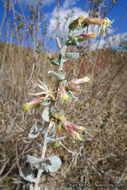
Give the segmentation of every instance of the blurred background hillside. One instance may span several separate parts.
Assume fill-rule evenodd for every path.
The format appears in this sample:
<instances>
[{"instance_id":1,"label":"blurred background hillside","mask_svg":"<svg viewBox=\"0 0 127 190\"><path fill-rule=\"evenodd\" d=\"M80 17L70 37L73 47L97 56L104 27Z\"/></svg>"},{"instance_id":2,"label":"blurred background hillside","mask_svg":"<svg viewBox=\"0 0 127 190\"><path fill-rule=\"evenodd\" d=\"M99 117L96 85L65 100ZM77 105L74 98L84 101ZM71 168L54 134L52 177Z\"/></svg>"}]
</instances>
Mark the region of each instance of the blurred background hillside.
<instances>
[{"instance_id":1,"label":"blurred background hillside","mask_svg":"<svg viewBox=\"0 0 127 190\"><path fill-rule=\"evenodd\" d=\"M19 175L19 167L27 167L26 156L31 155L40 156L39 148L34 141L28 138L29 131L32 125L38 121L42 122L41 116L43 108L36 110L32 109L26 113L21 109L21 105L33 99L29 92L33 92L33 83L39 80L47 82L47 71L55 68L46 58L46 53L50 53L56 58L58 51L55 41L55 37L58 36L64 44L67 37L68 29L67 27L71 20L76 18L81 14L86 16L95 17L107 17L114 22L110 31L106 31L105 34L97 27L88 27L81 32L85 33L89 31L97 32L98 38L89 40L76 47L69 47L68 51L75 51L80 53L80 59L76 61L69 61L64 67L68 80L75 78L80 78L88 74L91 74L91 83L83 86L77 100L72 103L65 105L58 103L59 107L65 110L66 116L70 121L86 127L87 131L82 142L72 143L72 138L70 137L64 140L64 144L70 149L78 153L73 155L61 147L56 149L52 144L49 148L46 155L50 155L59 154L62 161L62 167L57 173L47 174L41 179L45 189L53 190L58 189L62 190L67 189L64 185L66 183L76 183L95 184L99 183L114 184L123 184L120 189L127 190L127 30L127 2L118 0L76 0L72 1L66 0L49 0L45 1L41 0L36 1L24 0L0 0L0 96L0 190L28 190L28 184ZM38 136L38 142L43 142L43 137ZM92 189L96 189L94 185ZM84 188L89 190L90 188Z\"/></svg>"}]
</instances>

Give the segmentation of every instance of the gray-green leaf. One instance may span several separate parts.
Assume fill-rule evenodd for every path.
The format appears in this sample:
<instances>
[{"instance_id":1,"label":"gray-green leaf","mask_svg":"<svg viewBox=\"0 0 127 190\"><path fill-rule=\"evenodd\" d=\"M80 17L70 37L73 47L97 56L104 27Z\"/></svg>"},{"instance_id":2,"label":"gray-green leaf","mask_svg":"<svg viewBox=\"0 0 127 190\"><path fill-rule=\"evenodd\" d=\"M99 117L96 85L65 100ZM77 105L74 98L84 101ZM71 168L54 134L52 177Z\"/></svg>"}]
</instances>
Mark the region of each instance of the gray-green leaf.
<instances>
[{"instance_id":1,"label":"gray-green leaf","mask_svg":"<svg viewBox=\"0 0 127 190\"><path fill-rule=\"evenodd\" d=\"M43 120L49 122L50 120L50 109L47 107L46 107L43 112L42 115Z\"/></svg>"},{"instance_id":2,"label":"gray-green leaf","mask_svg":"<svg viewBox=\"0 0 127 190\"><path fill-rule=\"evenodd\" d=\"M33 156L27 155L27 161L31 164L29 165L33 166L41 161L40 160L40 159Z\"/></svg>"},{"instance_id":3,"label":"gray-green leaf","mask_svg":"<svg viewBox=\"0 0 127 190\"><path fill-rule=\"evenodd\" d=\"M57 36L56 41L57 45L59 49L59 51L62 47L61 42Z\"/></svg>"},{"instance_id":4,"label":"gray-green leaf","mask_svg":"<svg viewBox=\"0 0 127 190\"><path fill-rule=\"evenodd\" d=\"M66 42L66 44L67 46L72 45L78 45L78 42L76 37L70 34L69 37L69 38Z\"/></svg>"},{"instance_id":5,"label":"gray-green leaf","mask_svg":"<svg viewBox=\"0 0 127 190\"><path fill-rule=\"evenodd\" d=\"M60 80L64 80L65 79L65 75L61 73L59 74L53 71L48 71L48 74L51 76L53 76L59 79Z\"/></svg>"},{"instance_id":6,"label":"gray-green leaf","mask_svg":"<svg viewBox=\"0 0 127 190\"><path fill-rule=\"evenodd\" d=\"M66 53L66 58L67 60L74 59L79 59L80 56L79 53L73 53L69 52L71 53Z\"/></svg>"},{"instance_id":7,"label":"gray-green leaf","mask_svg":"<svg viewBox=\"0 0 127 190\"><path fill-rule=\"evenodd\" d=\"M44 168L45 170L50 172L54 172L59 171L57 170L61 167L62 163L61 158L60 160L59 156L55 155L55 156L48 157L47 160L49 160L49 164L48 162L44 163L43 162L41 166L43 170Z\"/></svg>"},{"instance_id":8,"label":"gray-green leaf","mask_svg":"<svg viewBox=\"0 0 127 190\"><path fill-rule=\"evenodd\" d=\"M51 101L51 98L48 98L47 100L39 104L42 105L50 105Z\"/></svg>"},{"instance_id":9,"label":"gray-green leaf","mask_svg":"<svg viewBox=\"0 0 127 190\"><path fill-rule=\"evenodd\" d=\"M20 176L25 180L33 183L34 182L35 183L36 182L36 178L34 173L33 172L30 168L20 168Z\"/></svg>"},{"instance_id":10,"label":"gray-green leaf","mask_svg":"<svg viewBox=\"0 0 127 190\"><path fill-rule=\"evenodd\" d=\"M28 135L29 138L34 138L38 137L38 136L41 130L42 132L43 128L40 122L38 122L38 123L33 125L31 128L30 133Z\"/></svg>"}]
</instances>

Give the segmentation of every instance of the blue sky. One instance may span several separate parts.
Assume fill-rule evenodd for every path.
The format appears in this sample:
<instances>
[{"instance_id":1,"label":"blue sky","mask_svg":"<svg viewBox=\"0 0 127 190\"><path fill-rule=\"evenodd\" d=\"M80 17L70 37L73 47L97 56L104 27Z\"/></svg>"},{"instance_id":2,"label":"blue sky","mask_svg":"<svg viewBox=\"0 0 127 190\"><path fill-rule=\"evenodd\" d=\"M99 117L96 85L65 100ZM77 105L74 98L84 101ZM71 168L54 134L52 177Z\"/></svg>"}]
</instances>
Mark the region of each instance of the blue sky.
<instances>
[{"instance_id":1,"label":"blue sky","mask_svg":"<svg viewBox=\"0 0 127 190\"><path fill-rule=\"evenodd\" d=\"M48 35L54 38L55 38L56 33L61 35L62 37L66 37L67 35L67 25L70 23L71 19L75 19L77 17L82 14L86 16L90 15L89 14L89 12L90 4L85 0L61 0L60 3L60 8L58 14L57 11L56 4L56 0L41 0L42 6L41 4L40 10L41 14L43 11L45 19L47 19L49 26L48 24L47 31ZM115 35L119 43L119 38L121 38L126 39L127 29L127 21L126 23L127 17L127 1L125 0L118 0L118 1L111 11L106 15L110 20L114 20L111 30L109 33L111 35ZM5 35L6 31L6 26L8 18L9 19L13 22L14 14L14 10L16 14L18 12L27 16L29 15L28 10L28 5L32 4L35 8L39 0L16 0L16 2L18 2L13 5L14 0L12 0L12 7L14 7L15 8L9 12L11 13L7 12L3 25L2 29L2 33L0 37L0 41L1 40L5 41L6 39ZM0 0L0 11L1 9L0 16L0 26L1 26L4 16L4 9L3 2L4 1ZM69 14L70 14L73 9L74 12L72 18L68 20L68 21L65 26L65 17ZM60 23L59 28L59 32L56 28L57 23L56 19L57 13L59 16L59 21ZM107 10L110 9L112 0L108 0ZM42 22L41 26L41 30L43 34L43 29L44 25ZM22 11L21 12L20 6L22 7ZM104 39L103 38L102 45L104 41Z\"/></svg>"}]
</instances>

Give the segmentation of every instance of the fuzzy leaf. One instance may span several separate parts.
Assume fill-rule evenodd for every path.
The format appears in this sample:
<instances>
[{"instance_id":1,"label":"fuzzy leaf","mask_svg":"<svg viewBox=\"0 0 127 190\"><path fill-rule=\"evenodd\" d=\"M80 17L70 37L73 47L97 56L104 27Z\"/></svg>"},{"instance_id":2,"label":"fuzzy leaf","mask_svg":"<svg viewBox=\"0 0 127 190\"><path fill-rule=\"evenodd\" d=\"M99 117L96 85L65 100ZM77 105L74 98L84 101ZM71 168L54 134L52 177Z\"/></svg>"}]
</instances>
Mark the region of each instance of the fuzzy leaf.
<instances>
[{"instance_id":1,"label":"fuzzy leaf","mask_svg":"<svg viewBox=\"0 0 127 190\"><path fill-rule=\"evenodd\" d=\"M39 104L42 105L50 105L51 101L51 99L49 97L47 100Z\"/></svg>"},{"instance_id":2,"label":"fuzzy leaf","mask_svg":"<svg viewBox=\"0 0 127 190\"><path fill-rule=\"evenodd\" d=\"M71 59L78 59L79 57L79 53L66 53L66 59L70 60Z\"/></svg>"},{"instance_id":3,"label":"fuzzy leaf","mask_svg":"<svg viewBox=\"0 0 127 190\"><path fill-rule=\"evenodd\" d=\"M51 63L54 65L58 65L59 67L59 60L56 58L55 58L51 60Z\"/></svg>"},{"instance_id":4,"label":"fuzzy leaf","mask_svg":"<svg viewBox=\"0 0 127 190\"><path fill-rule=\"evenodd\" d=\"M38 137L38 136L41 130L42 132L43 128L40 122L38 122L38 123L33 125L31 128L30 133L28 135L29 138L34 138Z\"/></svg>"},{"instance_id":5,"label":"fuzzy leaf","mask_svg":"<svg viewBox=\"0 0 127 190\"><path fill-rule=\"evenodd\" d=\"M48 157L47 160L49 160L49 164L48 162L46 163L42 163L42 169L43 169L49 172L54 172L59 171L57 170L61 167L62 163L61 159L56 155L54 156Z\"/></svg>"},{"instance_id":6,"label":"fuzzy leaf","mask_svg":"<svg viewBox=\"0 0 127 190\"><path fill-rule=\"evenodd\" d=\"M53 76L59 79L60 80L64 80L65 79L65 75L61 73L59 74L53 71L48 71L48 74L51 76Z\"/></svg>"},{"instance_id":7,"label":"fuzzy leaf","mask_svg":"<svg viewBox=\"0 0 127 190\"><path fill-rule=\"evenodd\" d=\"M69 38L66 42L66 44L67 46L72 45L73 46L74 45L78 45L78 43L77 38L72 35L69 35Z\"/></svg>"},{"instance_id":8,"label":"fuzzy leaf","mask_svg":"<svg viewBox=\"0 0 127 190\"><path fill-rule=\"evenodd\" d=\"M57 111L57 108L54 106L52 106L50 111L52 112L50 113L55 112Z\"/></svg>"},{"instance_id":9,"label":"fuzzy leaf","mask_svg":"<svg viewBox=\"0 0 127 190\"><path fill-rule=\"evenodd\" d=\"M27 155L27 161L31 164L29 165L33 166L38 163L39 163L40 160L37 158L33 156Z\"/></svg>"},{"instance_id":10,"label":"fuzzy leaf","mask_svg":"<svg viewBox=\"0 0 127 190\"><path fill-rule=\"evenodd\" d=\"M38 158L37 158L33 156L27 155L27 160L30 164L31 166L35 166L36 165L37 168L37 165L35 164L43 163L50 165L51 165L51 161L49 159L45 158L46 159Z\"/></svg>"},{"instance_id":11,"label":"fuzzy leaf","mask_svg":"<svg viewBox=\"0 0 127 190\"><path fill-rule=\"evenodd\" d=\"M50 111L48 107L46 107L43 112L42 115L43 120L49 122L50 120Z\"/></svg>"},{"instance_id":12,"label":"fuzzy leaf","mask_svg":"<svg viewBox=\"0 0 127 190\"><path fill-rule=\"evenodd\" d=\"M40 122L37 122L36 126L37 124L37 129L40 131L42 131L42 124Z\"/></svg>"},{"instance_id":13,"label":"fuzzy leaf","mask_svg":"<svg viewBox=\"0 0 127 190\"><path fill-rule=\"evenodd\" d=\"M20 176L25 180L33 183L34 182L35 184L36 180L36 176L35 178L36 174L36 172L38 171L34 172L29 168L20 168Z\"/></svg>"}]
</instances>

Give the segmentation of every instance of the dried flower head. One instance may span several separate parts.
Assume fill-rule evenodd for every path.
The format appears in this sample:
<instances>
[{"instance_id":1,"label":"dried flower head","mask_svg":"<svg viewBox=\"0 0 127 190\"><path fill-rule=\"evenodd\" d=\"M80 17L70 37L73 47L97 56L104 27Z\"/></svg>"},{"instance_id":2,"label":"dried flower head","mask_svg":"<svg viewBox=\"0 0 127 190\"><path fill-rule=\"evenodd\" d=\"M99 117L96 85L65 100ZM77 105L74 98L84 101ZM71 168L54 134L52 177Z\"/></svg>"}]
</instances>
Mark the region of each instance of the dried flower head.
<instances>
[{"instance_id":1,"label":"dried flower head","mask_svg":"<svg viewBox=\"0 0 127 190\"><path fill-rule=\"evenodd\" d=\"M23 110L27 111L33 106L37 106L41 103L45 101L49 98L51 98L54 102L55 100L55 95L54 97L55 92L45 84L40 81L39 80L40 84L34 83L34 86L42 90L41 92L31 93L30 94L34 96L41 96L39 97L34 99L30 102L23 104L22 107Z\"/></svg>"},{"instance_id":2,"label":"dried flower head","mask_svg":"<svg viewBox=\"0 0 127 190\"><path fill-rule=\"evenodd\" d=\"M41 96L45 97L45 99L46 101L49 97L52 98L53 101L55 101L55 93L57 92L53 91L53 87L52 89L49 85L48 87L45 83L42 83L39 79L39 83L34 83L35 88L37 88L41 89L41 92L30 93L31 95L36 96Z\"/></svg>"}]
</instances>

